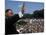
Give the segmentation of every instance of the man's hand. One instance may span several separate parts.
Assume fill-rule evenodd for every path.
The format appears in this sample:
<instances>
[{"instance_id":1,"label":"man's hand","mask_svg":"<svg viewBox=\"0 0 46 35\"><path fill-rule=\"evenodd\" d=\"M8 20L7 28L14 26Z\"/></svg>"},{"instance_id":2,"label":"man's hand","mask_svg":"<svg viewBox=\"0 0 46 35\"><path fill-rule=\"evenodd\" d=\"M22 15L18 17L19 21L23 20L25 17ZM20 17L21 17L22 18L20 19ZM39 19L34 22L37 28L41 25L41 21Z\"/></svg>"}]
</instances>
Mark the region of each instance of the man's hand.
<instances>
[{"instance_id":1,"label":"man's hand","mask_svg":"<svg viewBox=\"0 0 46 35\"><path fill-rule=\"evenodd\" d=\"M20 10L19 15L19 17L22 18L23 16L23 14Z\"/></svg>"}]
</instances>

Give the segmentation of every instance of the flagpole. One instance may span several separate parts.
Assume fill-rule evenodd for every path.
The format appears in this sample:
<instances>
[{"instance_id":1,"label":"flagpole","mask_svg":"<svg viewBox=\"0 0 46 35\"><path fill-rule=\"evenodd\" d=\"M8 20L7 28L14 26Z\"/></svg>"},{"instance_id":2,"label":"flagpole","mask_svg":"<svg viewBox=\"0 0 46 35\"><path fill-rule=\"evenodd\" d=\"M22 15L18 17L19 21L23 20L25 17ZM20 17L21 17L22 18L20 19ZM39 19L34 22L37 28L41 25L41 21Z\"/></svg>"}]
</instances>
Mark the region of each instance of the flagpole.
<instances>
[{"instance_id":1,"label":"flagpole","mask_svg":"<svg viewBox=\"0 0 46 35\"><path fill-rule=\"evenodd\" d=\"M24 14L24 10L25 4L23 1L22 11L21 9L22 14Z\"/></svg>"}]
</instances>

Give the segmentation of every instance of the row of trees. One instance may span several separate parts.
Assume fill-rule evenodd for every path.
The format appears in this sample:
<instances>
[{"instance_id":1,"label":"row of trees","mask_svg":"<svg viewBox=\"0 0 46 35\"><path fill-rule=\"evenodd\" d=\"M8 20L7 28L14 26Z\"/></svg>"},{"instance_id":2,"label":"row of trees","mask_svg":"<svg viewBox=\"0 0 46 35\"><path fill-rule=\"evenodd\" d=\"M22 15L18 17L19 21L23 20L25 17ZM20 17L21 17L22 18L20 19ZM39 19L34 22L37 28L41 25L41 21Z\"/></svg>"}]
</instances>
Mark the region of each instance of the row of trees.
<instances>
[{"instance_id":1,"label":"row of trees","mask_svg":"<svg viewBox=\"0 0 46 35\"><path fill-rule=\"evenodd\" d=\"M37 10L32 13L34 14L24 14L23 18L44 18L44 9L40 10Z\"/></svg>"}]
</instances>

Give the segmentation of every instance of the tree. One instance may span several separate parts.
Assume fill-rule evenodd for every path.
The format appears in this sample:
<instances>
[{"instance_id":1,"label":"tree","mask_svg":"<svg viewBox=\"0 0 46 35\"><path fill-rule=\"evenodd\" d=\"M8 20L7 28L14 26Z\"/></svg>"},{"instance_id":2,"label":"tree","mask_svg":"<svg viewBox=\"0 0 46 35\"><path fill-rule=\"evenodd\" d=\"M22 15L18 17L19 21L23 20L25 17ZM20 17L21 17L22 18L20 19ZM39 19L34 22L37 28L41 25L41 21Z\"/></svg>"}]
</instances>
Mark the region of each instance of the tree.
<instances>
[{"instance_id":1,"label":"tree","mask_svg":"<svg viewBox=\"0 0 46 35\"><path fill-rule=\"evenodd\" d=\"M44 9L40 10L33 11L35 12L32 14L34 14L34 18L44 18Z\"/></svg>"}]
</instances>

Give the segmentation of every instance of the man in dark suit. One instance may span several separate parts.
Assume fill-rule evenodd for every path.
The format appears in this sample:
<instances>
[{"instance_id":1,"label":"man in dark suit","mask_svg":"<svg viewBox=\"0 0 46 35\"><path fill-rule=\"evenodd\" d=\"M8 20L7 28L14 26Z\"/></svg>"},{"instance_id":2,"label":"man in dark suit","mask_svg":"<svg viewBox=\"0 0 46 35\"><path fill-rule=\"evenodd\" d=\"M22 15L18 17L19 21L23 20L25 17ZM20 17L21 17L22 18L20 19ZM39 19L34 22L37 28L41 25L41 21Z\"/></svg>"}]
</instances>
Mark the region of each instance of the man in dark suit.
<instances>
[{"instance_id":1,"label":"man in dark suit","mask_svg":"<svg viewBox=\"0 0 46 35\"><path fill-rule=\"evenodd\" d=\"M5 33L6 35L9 34L18 34L19 33L16 29L13 24L20 19L23 15L20 11L18 15L13 15L13 13L11 9L7 9L5 12Z\"/></svg>"}]
</instances>

